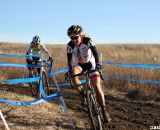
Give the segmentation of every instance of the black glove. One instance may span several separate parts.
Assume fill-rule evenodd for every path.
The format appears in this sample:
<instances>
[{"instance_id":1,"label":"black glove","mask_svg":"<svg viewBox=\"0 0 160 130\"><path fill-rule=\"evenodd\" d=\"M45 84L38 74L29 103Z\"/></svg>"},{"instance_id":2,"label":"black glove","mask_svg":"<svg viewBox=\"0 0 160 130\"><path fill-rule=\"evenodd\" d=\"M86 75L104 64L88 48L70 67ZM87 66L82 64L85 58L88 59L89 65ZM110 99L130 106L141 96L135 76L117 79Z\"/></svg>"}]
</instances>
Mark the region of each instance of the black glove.
<instances>
[{"instance_id":1,"label":"black glove","mask_svg":"<svg viewBox=\"0 0 160 130\"><path fill-rule=\"evenodd\" d=\"M29 63L32 63L33 62L33 58L28 58L27 61L28 59Z\"/></svg>"},{"instance_id":2,"label":"black glove","mask_svg":"<svg viewBox=\"0 0 160 130\"><path fill-rule=\"evenodd\" d=\"M97 63L96 66L96 70L100 70L104 68L100 63Z\"/></svg>"},{"instance_id":3,"label":"black glove","mask_svg":"<svg viewBox=\"0 0 160 130\"><path fill-rule=\"evenodd\" d=\"M65 73L65 80L68 80L66 81L70 80L71 72L69 71Z\"/></svg>"},{"instance_id":4,"label":"black glove","mask_svg":"<svg viewBox=\"0 0 160 130\"><path fill-rule=\"evenodd\" d=\"M53 58L51 57L49 57L49 61L52 62L53 62Z\"/></svg>"}]
</instances>

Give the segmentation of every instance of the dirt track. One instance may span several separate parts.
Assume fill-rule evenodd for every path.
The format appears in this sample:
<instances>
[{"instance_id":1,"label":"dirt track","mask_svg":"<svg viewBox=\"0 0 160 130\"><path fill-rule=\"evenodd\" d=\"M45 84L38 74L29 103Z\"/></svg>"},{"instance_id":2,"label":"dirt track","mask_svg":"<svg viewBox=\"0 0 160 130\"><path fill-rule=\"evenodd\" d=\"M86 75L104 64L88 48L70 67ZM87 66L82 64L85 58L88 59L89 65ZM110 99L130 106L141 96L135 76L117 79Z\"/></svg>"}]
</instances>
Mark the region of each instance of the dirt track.
<instances>
[{"instance_id":1,"label":"dirt track","mask_svg":"<svg viewBox=\"0 0 160 130\"><path fill-rule=\"evenodd\" d=\"M113 121L111 125L112 130L113 128L118 130L119 129L126 129L137 130L150 129L150 126L158 126L159 123L160 125L160 106L158 105L154 105L150 103L144 103L132 102L124 100L120 100L115 98L110 97L109 99L108 97L108 107L109 111L111 114Z\"/></svg>"},{"instance_id":2,"label":"dirt track","mask_svg":"<svg viewBox=\"0 0 160 130\"><path fill-rule=\"evenodd\" d=\"M149 130L151 126L160 126L160 105L153 103L146 103L141 101L137 101L129 100L126 96L120 97L114 97L107 95L106 100L107 108L111 116L112 120L111 124L108 126L104 126L104 130ZM1 103L1 109L11 129L12 130L68 130L73 129L69 121L68 123L68 117L62 113L60 108L53 107L53 103L48 105L42 105L23 107L15 107ZM74 90L70 89L62 89L62 94L68 107L77 126L76 130L90 130L90 126L89 119L86 112L79 109L79 98L77 94ZM16 87L16 89L12 86L6 86L5 88L1 87L0 95L3 96L5 89L6 91L6 98L8 95L8 90L13 93L14 93L15 97L12 95L11 99L15 98L16 101L25 95L27 99L32 97L28 94L29 90L25 87L20 88L22 89ZM0 121L0 129L4 129L4 124Z\"/></svg>"},{"instance_id":3,"label":"dirt track","mask_svg":"<svg viewBox=\"0 0 160 130\"><path fill-rule=\"evenodd\" d=\"M149 130L150 128L150 126L159 126L160 124L160 105L152 103L146 103L141 101L139 102L129 100L127 97L120 98L118 97L106 96L106 100L107 108L111 116L112 120L111 124L108 126L104 126L104 129L107 130ZM68 100L66 100L67 105L68 103L69 108L74 110L77 115L77 116L81 117L82 113L80 113L75 104L77 104L78 100L78 96L75 100L71 99L69 101L69 97L64 95ZM75 96L76 98L76 92L75 94L72 98ZM66 94L69 95L70 95L70 93ZM73 93L72 94L73 96ZM86 125L87 127L87 124Z\"/></svg>"}]
</instances>

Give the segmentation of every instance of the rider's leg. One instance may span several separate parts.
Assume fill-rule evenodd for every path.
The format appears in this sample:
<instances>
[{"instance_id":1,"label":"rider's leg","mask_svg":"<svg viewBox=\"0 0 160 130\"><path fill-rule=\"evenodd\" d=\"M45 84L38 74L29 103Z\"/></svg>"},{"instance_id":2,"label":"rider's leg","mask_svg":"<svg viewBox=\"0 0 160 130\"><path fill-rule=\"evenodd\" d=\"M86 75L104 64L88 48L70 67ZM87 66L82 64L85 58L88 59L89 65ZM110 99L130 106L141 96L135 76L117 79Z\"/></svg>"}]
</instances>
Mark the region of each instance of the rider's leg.
<instances>
[{"instance_id":1,"label":"rider's leg","mask_svg":"<svg viewBox=\"0 0 160 130\"><path fill-rule=\"evenodd\" d=\"M34 59L35 61L35 65L40 66L42 65L42 63L39 57L38 57ZM39 68L41 67L37 68L38 73L40 76L40 72L41 68Z\"/></svg>"},{"instance_id":2,"label":"rider's leg","mask_svg":"<svg viewBox=\"0 0 160 130\"><path fill-rule=\"evenodd\" d=\"M83 86L82 86L80 81L78 77L74 77L73 79L72 77L72 82L75 89L76 89L80 94L83 88ZM73 69L72 75L73 74L74 75L79 73L83 70L78 66L74 66Z\"/></svg>"},{"instance_id":3,"label":"rider's leg","mask_svg":"<svg viewBox=\"0 0 160 130\"><path fill-rule=\"evenodd\" d=\"M77 63L79 64L74 67L75 68L78 70L76 74L80 73L81 72L83 71L81 70L85 71L90 70L92 67L92 63L90 62L88 62L83 64ZM82 85L81 84L79 91L80 89L79 93L80 91L80 95L81 94L87 95L85 93L85 90L84 90ZM79 82L80 82L80 81L79 80Z\"/></svg>"},{"instance_id":4,"label":"rider's leg","mask_svg":"<svg viewBox=\"0 0 160 130\"><path fill-rule=\"evenodd\" d=\"M98 76L94 76L90 78L92 79L91 80L95 91L97 96L97 99L99 103L101 106L105 106L105 100L103 91L101 87L100 81L100 77Z\"/></svg>"},{"instance_id":5,"label":"rider's leg","mask_svg":"<svg viewBox=\"0 0 160 130\"><path fill-rule=\"evenodd\" d=\"M94 75L96 76L91 77L91 80L93 84L97 97L97 99L102 109L102 112L105 122L110 123L111 119L108 112L107 111L105 105L105 99L104 95L100 82L100 77L98 75Z\"/></svg>"},{"instance_id":6,"label":"rider's leg","mask_svg":"<svg viewBox=\"0 0 160 130\"><path fill-rule=\"evenodd\" d=\"M27 64L32 65L32 61L27 58L26 60ZM32 74L33 74L33 67L28 67L29 72Z\"/></svg>"},{"instance_id":7,"label":"rider's leg","mask_svg":"<svg viewBox=\"0 0 160 130\"><path fill-rule=\"evenodd\" d=\"M77 90L81 97L81 105L84 106L86 105L86 103L85 90L83 88L83 86L82 86L80 81L78 77L74 77L73 79L72 77L72 82L75 89ZM74 65L72 74L74 75L80 73L82 70L83 69L79 66L75 66Z\"/></svg>"}]
</instances>

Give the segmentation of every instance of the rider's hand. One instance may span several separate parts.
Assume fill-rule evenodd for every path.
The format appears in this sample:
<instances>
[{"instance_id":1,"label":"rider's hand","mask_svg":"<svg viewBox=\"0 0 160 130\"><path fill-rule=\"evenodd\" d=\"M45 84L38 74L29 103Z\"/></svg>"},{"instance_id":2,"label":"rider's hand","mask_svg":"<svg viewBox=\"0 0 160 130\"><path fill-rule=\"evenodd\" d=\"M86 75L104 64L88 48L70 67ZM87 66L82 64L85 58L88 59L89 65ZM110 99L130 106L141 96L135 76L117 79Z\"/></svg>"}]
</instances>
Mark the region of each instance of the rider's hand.
<instances>
[{"instance_id":1,"label":"rider's hand","mask_svg":"<svg viewBox=\"0 0 160 130\"><path fill-rule=\"evenodd\" d=\"M53 62L53 58L51 57L49 57L49 61L52 62Z\"/></svg>"},{"instance_id":2,"label":"rider's hand","mask_svg":"<svg viewBox=\"0 0 160 130\"><path fill-rule=\"evenodd\" d=\"M33 61L33 59L32 58L28 58L28 60L31 64Z\"/></svg>"},{"instance_id":3,"label":"rider's hand","mask_svg":"<svg viewBox=\"0 0 160 130\"><path fill-rule=\"evenodd\" d=\"M98 63L96 63L96 69L99 70L103 69L104 67L103 68L102 64Z\"/></svg>"},{"instance_id":4,"label":"rider's hand","mask_svg":"<svg viewBox=\"0 0 160 130\"><path fill-rule=\"evenodd\" d=\"M69 80L71 75L71 72L69 71L65 73L65 80Z\"/></svg>"}]
</instances>

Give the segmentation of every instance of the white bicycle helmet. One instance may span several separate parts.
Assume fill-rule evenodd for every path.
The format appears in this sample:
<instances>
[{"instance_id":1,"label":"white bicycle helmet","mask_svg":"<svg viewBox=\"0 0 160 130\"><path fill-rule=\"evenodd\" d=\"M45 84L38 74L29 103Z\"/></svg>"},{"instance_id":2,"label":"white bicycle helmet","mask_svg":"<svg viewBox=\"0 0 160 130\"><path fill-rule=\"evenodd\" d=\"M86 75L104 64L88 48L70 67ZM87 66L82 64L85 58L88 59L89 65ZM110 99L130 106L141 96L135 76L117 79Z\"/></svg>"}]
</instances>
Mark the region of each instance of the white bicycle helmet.
<instances>
[{"instance_id":1,"label":"white bicycle helmet","mask_svg":"<svg viewBox=\"0 0 160 130\"><path fill-rule=\"evenodd\" d=\"M40 37L37 35L36 34L33 38L33 41L32 39L33 44L40 44L41 40L40 42Z\"/></svg>"}]
</instances>

